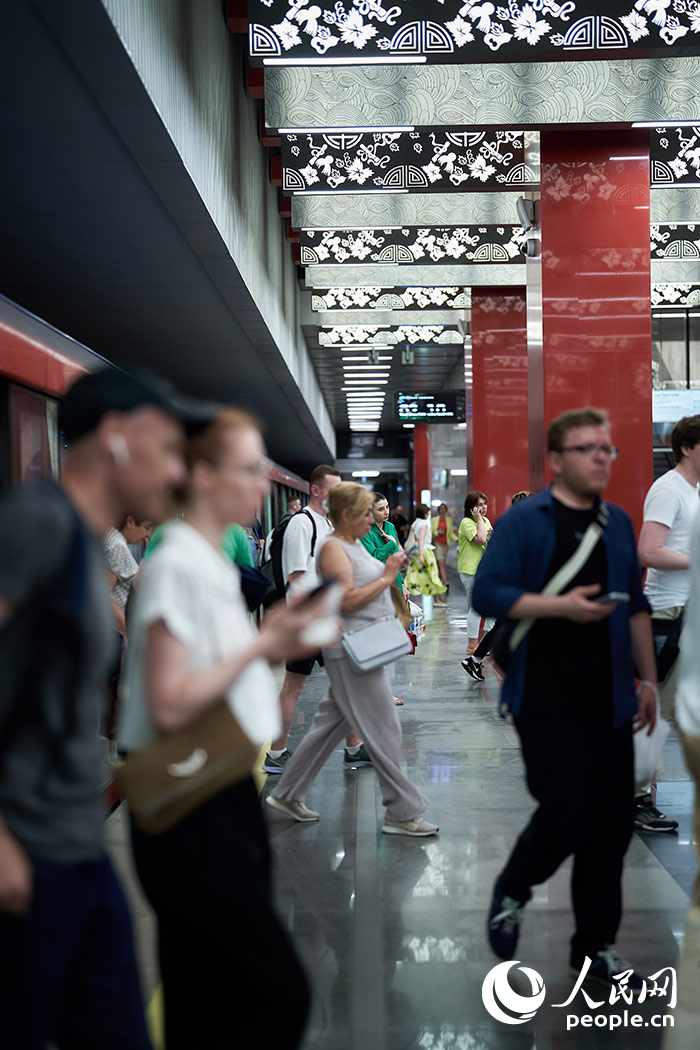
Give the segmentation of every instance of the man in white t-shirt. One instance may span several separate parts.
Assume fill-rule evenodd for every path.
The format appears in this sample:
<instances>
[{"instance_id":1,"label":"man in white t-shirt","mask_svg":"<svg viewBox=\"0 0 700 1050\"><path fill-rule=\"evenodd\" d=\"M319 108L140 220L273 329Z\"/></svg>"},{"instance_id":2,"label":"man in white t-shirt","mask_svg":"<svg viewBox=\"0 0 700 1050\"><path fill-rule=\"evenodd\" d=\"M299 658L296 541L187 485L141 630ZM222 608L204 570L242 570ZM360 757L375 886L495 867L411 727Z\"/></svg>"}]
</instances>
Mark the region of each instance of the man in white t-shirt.
<instances>
[{"instance_id":1,"label":"man in white t-shirt","mask_svg":"<svg viewBox=\"0 0 700 1050\"><path fill-rule=\"evenodd\" d=\"M325 502L329 491L343 479L334 467L324 464L314 468L310 478L310 497L308 505L291 518L284 534L282 550L282 572L284 580L291 585L302 581L309 590L320 583L316 567L316 557L322 541L332 530L326 511ZM282 774L292 753L286 746L298 699L315 664L323 665L322 654L318 653L299 661L287 662L285 678L279 697L282 722L281 734L271 745L261 769L269 774ZM345 762L352 766L371 765L371 759L360 738L350 733L346 739Z\"/></svg>"},{"instance_id":2,"label":"man in white t-shirt","mask_svg":"<svg viewBox=\"0 0 700 1050\"><path fill-rule=\"evenodd\" d=\"M676 466L654 482L645 499L642 528L639 536L638 549L640 564L648 569L644 591L651 606L660 693L661 715L675 723L674 713L678 666L678 643L682 618L690 593L690 545L691 527L699 506L698 487L700 480L700 416L683 417L673 427L671 442ZM635 827L641 830L660 832L676 831L678 822L667 818L653 805L650 788L645 788L636 798Z\"/></svg>"}]
</instances>

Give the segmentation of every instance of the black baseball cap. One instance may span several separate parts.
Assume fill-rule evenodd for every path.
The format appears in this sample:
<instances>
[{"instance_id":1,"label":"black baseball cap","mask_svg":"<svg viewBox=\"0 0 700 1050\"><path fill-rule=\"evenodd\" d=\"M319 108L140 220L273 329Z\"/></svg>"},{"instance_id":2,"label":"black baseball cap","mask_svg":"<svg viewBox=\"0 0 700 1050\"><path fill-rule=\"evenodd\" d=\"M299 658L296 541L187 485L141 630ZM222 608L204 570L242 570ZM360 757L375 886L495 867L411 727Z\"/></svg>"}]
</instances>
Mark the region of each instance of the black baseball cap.
<instances>
[{"instance_id":1,"label":"black baseball cap","mask_svg":"<svg viewBox=\"0 0 700 1050\"><path fill-rule=\"evenodd\" d=\"M145 405L154 405L182 422L189 435L202 429L215 418L219 405L201 400L183 397L168 381L147 372L130 373L117 368L106 368L79 378L68 390L59 407L59 424L67 440L77 440L96 428L102 416L111 411L129 412Z\"/></svg>"}]
</instances>

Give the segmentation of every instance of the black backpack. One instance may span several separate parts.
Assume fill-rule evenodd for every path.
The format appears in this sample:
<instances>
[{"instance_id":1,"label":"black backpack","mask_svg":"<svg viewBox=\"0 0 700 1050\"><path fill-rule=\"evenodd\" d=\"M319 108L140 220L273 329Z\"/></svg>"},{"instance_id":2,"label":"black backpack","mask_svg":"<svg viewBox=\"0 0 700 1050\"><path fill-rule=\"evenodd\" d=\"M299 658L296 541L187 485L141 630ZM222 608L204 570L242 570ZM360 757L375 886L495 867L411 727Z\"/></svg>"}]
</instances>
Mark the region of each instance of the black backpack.
<instances>
[{"instance_id":1,"label":"black backpack","mask_svg":"<svg viewBox=\"0 0 700 1050\"><path fill-rule=\"evenodd\" d=\"M270 589L264 599L263 606L268 608L285 596L289 584L284 578L282 567L282 557L284 537L293 515L285 514L273 531L269 543L270 558L263 562L260 570L270 583ZM300 510L298 514L303 514L311 520L313 530L311 544L310 556L313 557L317 538L317 528L313 516L306 510Z\"/></svg>"}]
</instances>

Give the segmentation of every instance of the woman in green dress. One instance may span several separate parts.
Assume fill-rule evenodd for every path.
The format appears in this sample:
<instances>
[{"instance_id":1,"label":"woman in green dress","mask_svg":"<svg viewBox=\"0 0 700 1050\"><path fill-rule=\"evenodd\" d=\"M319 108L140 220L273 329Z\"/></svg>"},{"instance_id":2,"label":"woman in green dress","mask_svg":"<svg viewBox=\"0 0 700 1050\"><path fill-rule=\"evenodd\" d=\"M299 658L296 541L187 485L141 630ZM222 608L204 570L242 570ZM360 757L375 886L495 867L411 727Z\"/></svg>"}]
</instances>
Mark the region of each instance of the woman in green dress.
<instances>
[{"instance_id":1,"label":"woman in green dress","mask_svg":"<svg viewBox=\"0 0 700 1050\"><path fill-rule=\"evenodd\" d=\"M434 551L430 543L431 534L428 521L430 510L425 504L418 504L415 513L416 517L410 529L406 545L406 553L410 555L410 562L406 577L406 585L410 593L431 596L444 594L447 588L441 581ZM440 599L435 601L435 606L446 606L445 602ZM411 547L416 548L411 552Z\"/></svg>"},{"instance_id":2,"label":"woman in green dress","mask_svg":"<svg viewBox=\"0 0 700 1050\"><path fill-rule=\"evenodd\" d=\"M391 555L403 550L397 535L396 529L389 519L390 515L390 510L387 498L382 493L372 493L374 501L372 508L373 512L374 522L366 536L359 540L372 556L385 563ZM396 576L396 583L403 595L407 598L408 594L401 573ZM404 701L394 695L394 702L396 706L403 706Z\"/></svg>"}]
</instances>

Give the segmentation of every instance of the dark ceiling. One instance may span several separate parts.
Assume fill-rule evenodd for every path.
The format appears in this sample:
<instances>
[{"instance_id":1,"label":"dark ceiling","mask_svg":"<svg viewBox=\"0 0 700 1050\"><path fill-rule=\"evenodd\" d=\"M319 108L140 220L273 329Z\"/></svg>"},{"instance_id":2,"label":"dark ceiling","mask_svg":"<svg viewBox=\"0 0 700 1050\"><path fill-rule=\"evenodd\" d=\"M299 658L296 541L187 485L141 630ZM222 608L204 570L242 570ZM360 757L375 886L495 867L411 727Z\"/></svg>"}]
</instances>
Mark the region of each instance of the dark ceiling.
<instances>
[{"instance_id":1,"label":"dark ceiling","mask_svg":"<svg viewBox=\"0 0 700 1050\"><path fill-rule=\"evenodd\" d=\"M121 366L145 365L167 376L191 393L251 406L265 417L270 455L286 466L302 472L329 453L262 320L250 323L252 300L101 4L84 0L63 3L3 1L0 12L0 82L3 100L0 175L0 292ZM211 259L217 260L218 279L213 281Z\"/></svg>"}]
</instances>

